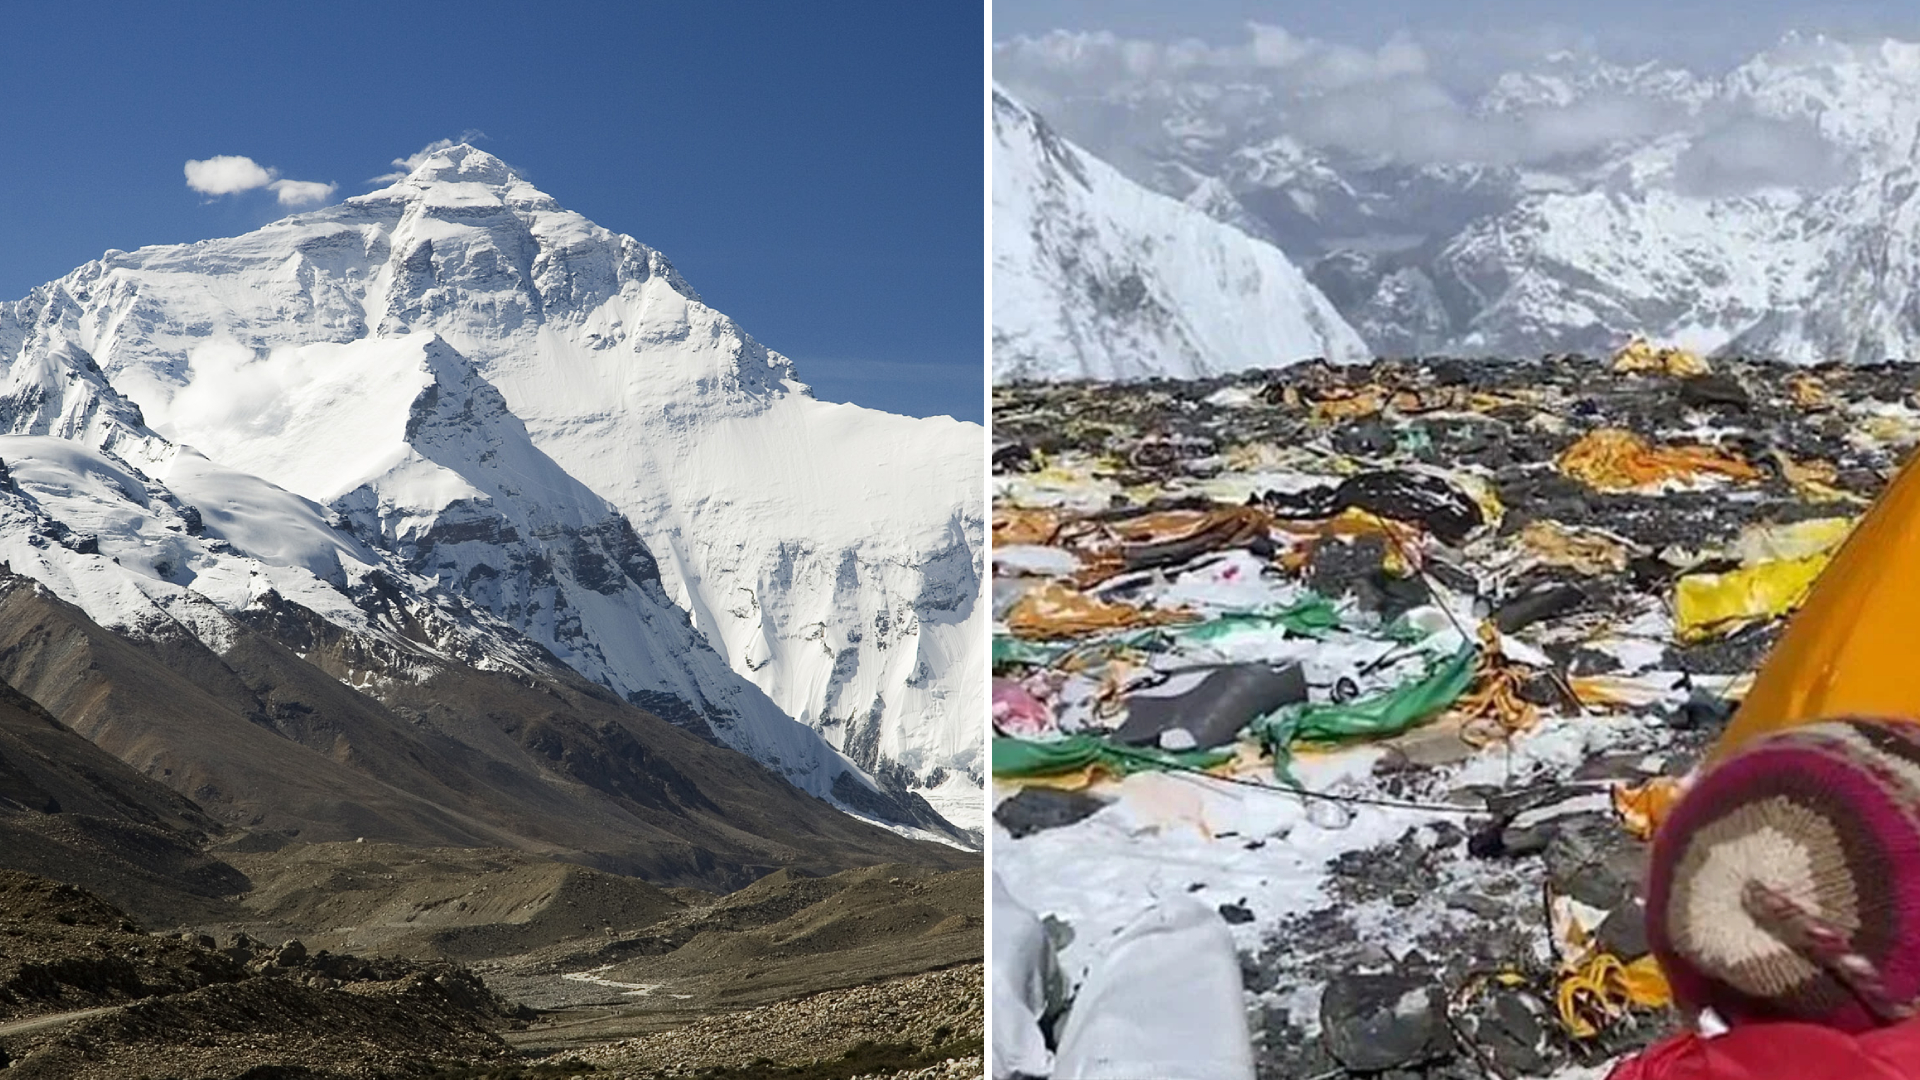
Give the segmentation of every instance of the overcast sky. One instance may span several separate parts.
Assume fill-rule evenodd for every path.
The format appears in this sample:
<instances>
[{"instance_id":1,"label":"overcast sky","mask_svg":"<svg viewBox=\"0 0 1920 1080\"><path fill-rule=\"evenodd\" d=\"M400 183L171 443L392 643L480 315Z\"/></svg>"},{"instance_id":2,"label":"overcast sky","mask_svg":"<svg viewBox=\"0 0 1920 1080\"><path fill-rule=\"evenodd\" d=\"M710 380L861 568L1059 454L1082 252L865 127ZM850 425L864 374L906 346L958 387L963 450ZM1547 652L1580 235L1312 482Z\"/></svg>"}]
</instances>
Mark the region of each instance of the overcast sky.
<instances>
[{"instance_id":1,"label":"overcast sky","mask_svg":"<svg viewBox=\"0 0 1920 1080\"><path fill-rule=\"evenodd\" d=\"M1249 21L1280 25L1295 33L1353 45L1374 46L1400 32L1423 37L1503 34L1590 43L1605 54L1624 60L1666 59L1698 68L1725 67L1773 43L1790 30L1852 38L1889 36L1920 41L1920 5L1907 0L1620 0L1603 4L1582 0L1448 0L1444 4L1406 0L1342 0L1338 3L1273 0L996 0L993 10L995 39L1056 29L1111 31L1122 36L1162 39L1193 36L1217 45L1244 39Z\"/></svg>"}]
</instances>

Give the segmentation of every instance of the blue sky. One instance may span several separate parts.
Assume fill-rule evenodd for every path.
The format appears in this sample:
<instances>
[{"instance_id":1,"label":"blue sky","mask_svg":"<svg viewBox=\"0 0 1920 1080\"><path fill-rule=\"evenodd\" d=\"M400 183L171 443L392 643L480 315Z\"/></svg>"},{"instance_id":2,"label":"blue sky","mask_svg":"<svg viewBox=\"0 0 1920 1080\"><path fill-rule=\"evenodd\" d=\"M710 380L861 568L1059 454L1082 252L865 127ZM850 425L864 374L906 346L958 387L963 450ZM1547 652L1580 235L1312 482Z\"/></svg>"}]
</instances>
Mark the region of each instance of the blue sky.
<instances>
[{"instance_id":1,"label":"blue sky","mask_svg":"<svg viewBox=\"0 0 1920 1080\"><path fill-rule=\"evenodd\" d=\"M1920 5L1904 0L1621 0L1600 4L1585 0L1344 0L1338 3L1298 0L1184 0L1176 5L1161 0L995 0L994 38L1059 29L1109 31L1122 36L1161 40L1192 36L1215 44L1241 39L1250 20L1282 26L1295 33L1352 45L1376 45L1398 33L1443 36L1558 31L1570 39L1583 39L1602 53L1623 60L1661 59L1703 68L1729 65L1775 42L1789 30L1851 38L1888 36L1920 40Z\"/></svg>"},{"instance_id":2,"label":"blue sky","mask_svg":"<svg viewBox=\"0 0 1920 1080\"><path fill-rule=\"evenodd\" d=\"M468 132L569 208L664 251L711 304L796 362L819 396L919 415L945 414L978 421L983 415L982 9L977 2L841 0L820 4L715 0L589 4L543 3L0 3L6 59L0 66L0 299L15 299L106 250L240 233L285 214L273 194L259 189L210 201L185 186L186 160L242 154L290 179L339 184L335 201L370 189L366 181L430 142Z\"/></svg>"}]
</instances>

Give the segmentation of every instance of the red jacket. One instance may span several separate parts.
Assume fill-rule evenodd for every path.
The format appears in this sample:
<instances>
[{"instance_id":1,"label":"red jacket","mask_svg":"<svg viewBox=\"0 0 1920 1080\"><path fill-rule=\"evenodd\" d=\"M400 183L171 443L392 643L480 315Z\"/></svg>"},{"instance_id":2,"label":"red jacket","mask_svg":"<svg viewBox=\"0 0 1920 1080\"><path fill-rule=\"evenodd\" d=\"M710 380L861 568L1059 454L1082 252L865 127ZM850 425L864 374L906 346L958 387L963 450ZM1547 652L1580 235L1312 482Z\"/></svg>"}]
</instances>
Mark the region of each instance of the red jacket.
<instances>
[{"instance_id":1,"label":"red jacket","mask_svg":"<svg viewBox=\"0 0 1920 1080\"><path fill-rule=\"evenodd\" d=\"M1824 1026L1794 1023L1756 1023L1741 1025L1714 1039L1705 1039L1692 1032L1667 1039L1618 1064L1607 1080L1920 1080L1920 1018L1854 1036Z\"/></svg>"}]
</instances>

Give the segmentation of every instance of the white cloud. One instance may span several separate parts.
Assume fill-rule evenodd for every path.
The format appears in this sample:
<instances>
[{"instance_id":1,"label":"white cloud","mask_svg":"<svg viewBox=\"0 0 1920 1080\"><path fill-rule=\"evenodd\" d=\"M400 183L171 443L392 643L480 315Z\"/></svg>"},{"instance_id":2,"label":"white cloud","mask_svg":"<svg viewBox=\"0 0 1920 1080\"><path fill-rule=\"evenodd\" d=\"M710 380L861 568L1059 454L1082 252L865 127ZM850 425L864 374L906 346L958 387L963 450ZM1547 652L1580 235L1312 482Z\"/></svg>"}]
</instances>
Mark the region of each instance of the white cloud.
<instances>
[{"instance_id":1,"label":"white cloud","mask_svg":"<svg viewBox=\"0 0 1920 1080\"><path fill-rule=\"evenodd\" d=\"M279 203L284 206L295 206L310 205L325 202L337 189L337 184L281 179L268 184L268 188L276 193Z\"/></svg>"},{"instance_id":2,"label":"white cloud","mask_svg":"<svg viewBox=\"0 0 1920 1080\"><path fill-rule=\"evenodd\" d=\"M261 166L250 157L235 155L221 155L203 160L188 160L184 167L187 184L193 190L213 198L263 188L274 191L281 206L291 207L317 204L326 201L338 189L336 184L278 178L278 170Z\"/></svg>"},{"instance_id":3,"label":"white cloud","mask_svg":"<svg viewBox=\"0 0 1920 1080\"><path fill-rule=\"evenodd\" d=\"M222 155L203 160L188 160L184 167L187 184L193 190L212 196L231 194L266 186L274 179L274 173L260 166L249 157Z\"/></svg>"},{"instance_id":4,"label":"white cloud","mask_svg":"<svg viewBox=\"0 0 1920 1080\"><path fill-rule=\"evenodd\" d=\"M469 144L486 139L486 133L470 128L456 139L444 138L431 142L412 155L393 159L391 163L396 171L371 178L370 183L394 182L403 179L434 154L460 144Z\"/></svg>"}]
</instances>

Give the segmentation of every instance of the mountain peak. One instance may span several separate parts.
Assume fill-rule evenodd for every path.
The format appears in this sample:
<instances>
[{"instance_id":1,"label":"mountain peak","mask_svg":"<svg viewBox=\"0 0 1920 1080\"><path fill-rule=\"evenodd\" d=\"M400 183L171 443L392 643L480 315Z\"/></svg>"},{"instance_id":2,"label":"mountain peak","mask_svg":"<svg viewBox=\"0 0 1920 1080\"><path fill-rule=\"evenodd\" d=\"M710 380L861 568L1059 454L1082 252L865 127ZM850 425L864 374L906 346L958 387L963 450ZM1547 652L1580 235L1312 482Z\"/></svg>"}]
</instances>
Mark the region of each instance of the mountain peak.
<instances>
[{"instance_id":1,"label":"mountain peak","mask_svg":"<svg viewBox=\"0 0 1920 1080\"><path fill-rule=\"evenodd\" d=\"M503 160L466 142L462 142L427 152L409 172L406 180L417 183L452 182L481 183L496 186L505 186L521 179Z\"/></svg>"}]
</instances>

